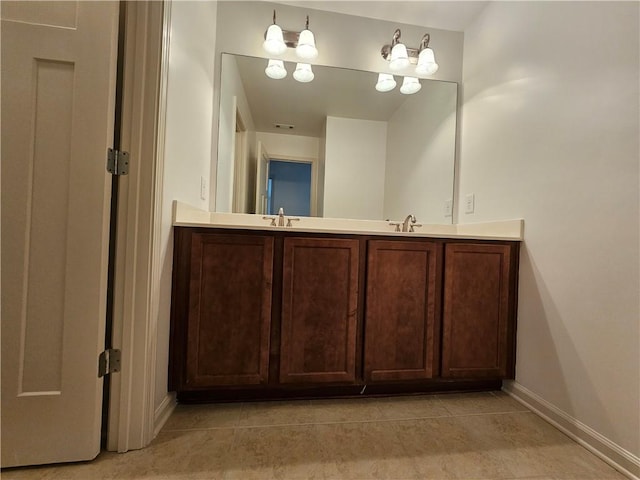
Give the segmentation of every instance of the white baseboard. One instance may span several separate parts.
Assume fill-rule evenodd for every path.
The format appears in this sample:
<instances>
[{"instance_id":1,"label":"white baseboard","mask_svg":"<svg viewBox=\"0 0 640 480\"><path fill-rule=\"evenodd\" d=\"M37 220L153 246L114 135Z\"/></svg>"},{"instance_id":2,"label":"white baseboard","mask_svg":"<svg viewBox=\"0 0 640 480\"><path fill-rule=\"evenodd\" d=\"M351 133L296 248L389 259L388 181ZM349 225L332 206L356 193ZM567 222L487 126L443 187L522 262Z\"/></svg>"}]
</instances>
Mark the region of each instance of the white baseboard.
<instances>
[{"instance_id":1,"label":"white baseboard","mask_svg":"<svg viewBox=\"0 0 640 480\"><path fill-rule=\"evenodd\" d=\"M640 480L640 458L623 448L542 398L525 387L514 381L510 380L503 382L503 390L511 396L557 428L620 472L633 480Z\"/></svg>"},{"instance_id":2,"label":"white baseboard","mask_svg":"<svg viewBox=\"0 0 640 480\"><path fill-rule=\"evenodd\" d=\"M165 397L159 406L156 408L154 416L154 439L165 424L177 405L175 392L169 392Z\"/></svg>"}]
</instances>

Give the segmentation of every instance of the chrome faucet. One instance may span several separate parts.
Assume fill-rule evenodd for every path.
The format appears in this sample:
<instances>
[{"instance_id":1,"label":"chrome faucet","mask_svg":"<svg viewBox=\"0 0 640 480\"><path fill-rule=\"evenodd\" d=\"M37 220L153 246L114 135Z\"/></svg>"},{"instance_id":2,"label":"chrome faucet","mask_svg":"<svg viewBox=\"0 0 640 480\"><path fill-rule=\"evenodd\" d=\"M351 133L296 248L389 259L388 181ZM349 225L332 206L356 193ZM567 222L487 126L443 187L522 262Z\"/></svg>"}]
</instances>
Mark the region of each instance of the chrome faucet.
<instances>
[{"instance_id":1,"label":"chrome faucet","mask_svg":"<svg viewBox=\"0 0 640 480\"><path fill-rule=\"evenodd\" d=\"M288 217L285 216L283 207L280 207L277 216L263 216L262 219L270 221L270 226L285 227L285 219L286 221L286 227L292 227L292 222L296 221L300 221L300 218Z\"/></svg>"},{"instance_id":2,"label":"chrome faucet","mask_svg":"<svg viewBox=\"0 0 640 480\"><path fill-rule=\"evenodd\" d=\"M417 223L416 222L416 218L413 214L409 214L405 219L402 224L402 232L406 232L413 231L413 224Z\"/></svg>"}]
</instances>

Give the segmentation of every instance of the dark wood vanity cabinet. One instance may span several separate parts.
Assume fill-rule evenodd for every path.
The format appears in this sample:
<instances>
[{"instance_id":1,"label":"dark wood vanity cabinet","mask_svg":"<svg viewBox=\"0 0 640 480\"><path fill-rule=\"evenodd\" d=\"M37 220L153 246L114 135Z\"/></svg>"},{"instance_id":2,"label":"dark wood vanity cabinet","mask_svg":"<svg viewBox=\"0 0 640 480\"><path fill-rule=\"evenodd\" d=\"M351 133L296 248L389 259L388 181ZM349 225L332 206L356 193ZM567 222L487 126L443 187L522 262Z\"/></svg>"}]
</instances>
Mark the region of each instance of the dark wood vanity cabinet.
<instances>
[{"instance_id":1,"label":"dark wood vanity cabinet","mask_svg":"<svg viewBox=\"0 0 640 480\"><path fill-rule=\"evenodd\" d=\"M368 244L364 346L364 379L368 382L395 380L408 380L427 379L438 376L439 362L439 324L442 262L442 244L428 241L372 240Z\"/></svg>"},{"instance_id":2,"label":"dark wood vanity cabinet","mask_svg":"<svg viewBox=\"0 0 640 480\"><path fill-rule=\"evenodd\" d=\"M274 240L271 236L193 232L188 229L176 229L176 267L174 274L173 317L182 317L182 322L172 321L172 329L170 382L173 388L180 390L207 387L213 385L253 385L266 383L268 379ZM188 285L186 289L180 283Z\"/></svg>"},{"instance_id":3,"label":"dark wood vanity cabinet","mask_svg":"<svg viewBox=\"0 0 640 480\"><path fill-rule=\"evenodd\" d=\"M284 238L280 360L279 383L307 383L356 382L356 357L358 314L358 292L360 265L359 241L354 239L316 238Z\"/></svg>"},{"instance_id":4,"label":"dark wood vanity cabinet","mask_svg":"<svg viewBox=\"0 0 640 480\"><path fill-rule=\"evenodd\" d=\"M242 230L175 227L169 382L181 401L205 401L211 399L272 398L331 395L349 395L409 392L499 388L501 379L514 376L516 304L519 242L456 240L415 237L385 237L294 232L285 230Z\"/></svg>"},{"instance_id":5,"label":"dark wood vanity cabinet","mask_svg":"<svg viewBox=\"0 0 640 480\"><path fill-rule=\"evenodd\" d=\"M501 378L512 377L514 373L515 317L516 313L518 249L516 244L451 243L445 246L444 299L442 353L442 377L461 378L486 377Z\"/></svg>"}]
</instances>

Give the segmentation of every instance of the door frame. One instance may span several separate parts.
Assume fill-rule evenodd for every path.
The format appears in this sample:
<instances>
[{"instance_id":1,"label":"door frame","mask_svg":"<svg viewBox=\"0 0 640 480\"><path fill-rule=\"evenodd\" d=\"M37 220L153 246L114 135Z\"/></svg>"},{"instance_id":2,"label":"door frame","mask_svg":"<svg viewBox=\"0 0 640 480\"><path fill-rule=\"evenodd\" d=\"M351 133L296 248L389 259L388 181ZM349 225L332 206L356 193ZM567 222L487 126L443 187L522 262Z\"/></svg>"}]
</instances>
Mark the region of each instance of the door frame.
<instances>
[{"instance_id":1,"label":"door frame","mask_svg":"<svg viewBox=\"0 0 640 480\"><path fill-rule=\"evenodd\" d=\"M123 102L121 149L130 153L130 173L120 178L119 205L117 217L117 228L113 317L113 347L122 350L122 367L119 373L111 374L111 388L108 404L109 414L107 430L107 450L122 452L147 446L155 436L175 405L175 400L168 394L156 413L155 394L157 331L162 263L160 237L161 233L165 129L171 2L142 2L128 1L122 3L126 9Z\"/></svg>"},{"instance_id":2,"label":"door frame","mask_svg":"<svg viewBox=\"0 0 640 480\"><path fill-rule=\"evenodd\" d=\"M236 118L233 143L233 180L232 207L231 211L234 213L246 213L246 207L248 207L247 196L249 189L247 178L247 166L249 162L248 155L248 133L245 122L240 111L237 107L237 103L234 96L234 102L236 113Z\"/></svg>"},{"instance_id":3,"label":"door frame","mask_svg":"<svg viewBox=\"0 0 640 480\"><path fill-rule=\"evenodd\" d=\"M269 153L268 160L270 163L272 160L293 163L304 163L311 164L311 168L310 209L310 216L314 217L317 216L318 198L318 158L297 156L274 154Z\"/></svg>"}]
</instances>

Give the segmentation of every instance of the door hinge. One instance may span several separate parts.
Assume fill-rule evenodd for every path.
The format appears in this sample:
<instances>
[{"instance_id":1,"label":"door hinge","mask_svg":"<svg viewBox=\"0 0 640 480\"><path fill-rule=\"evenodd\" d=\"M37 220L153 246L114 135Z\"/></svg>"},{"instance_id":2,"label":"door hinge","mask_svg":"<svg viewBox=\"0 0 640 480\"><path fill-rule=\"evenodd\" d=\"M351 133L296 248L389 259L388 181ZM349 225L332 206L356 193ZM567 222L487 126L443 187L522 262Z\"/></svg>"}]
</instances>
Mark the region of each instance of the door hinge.
<instances>
[{"instance_id":1,"label":"door hinge","mask_svg":"<svg viewBox=\"0 0 640 480\"><path fill-rule=\"evenodd\" d=\"M100 377L112 373L121 371L121 351L118 349L108 349L99 354L98 377Z\"/></svg>"},{"instance_id":2,"label":"door hinge","mask_svg":"<svg viewBox=\"0 0 640 480\"><path fill-rule=\"evenodd\" d=\"M129 153L116 150L109 148L108 151L107 167L107 171L114 175L127 175L129 172Z\"/></svg>"}]
</instances>

